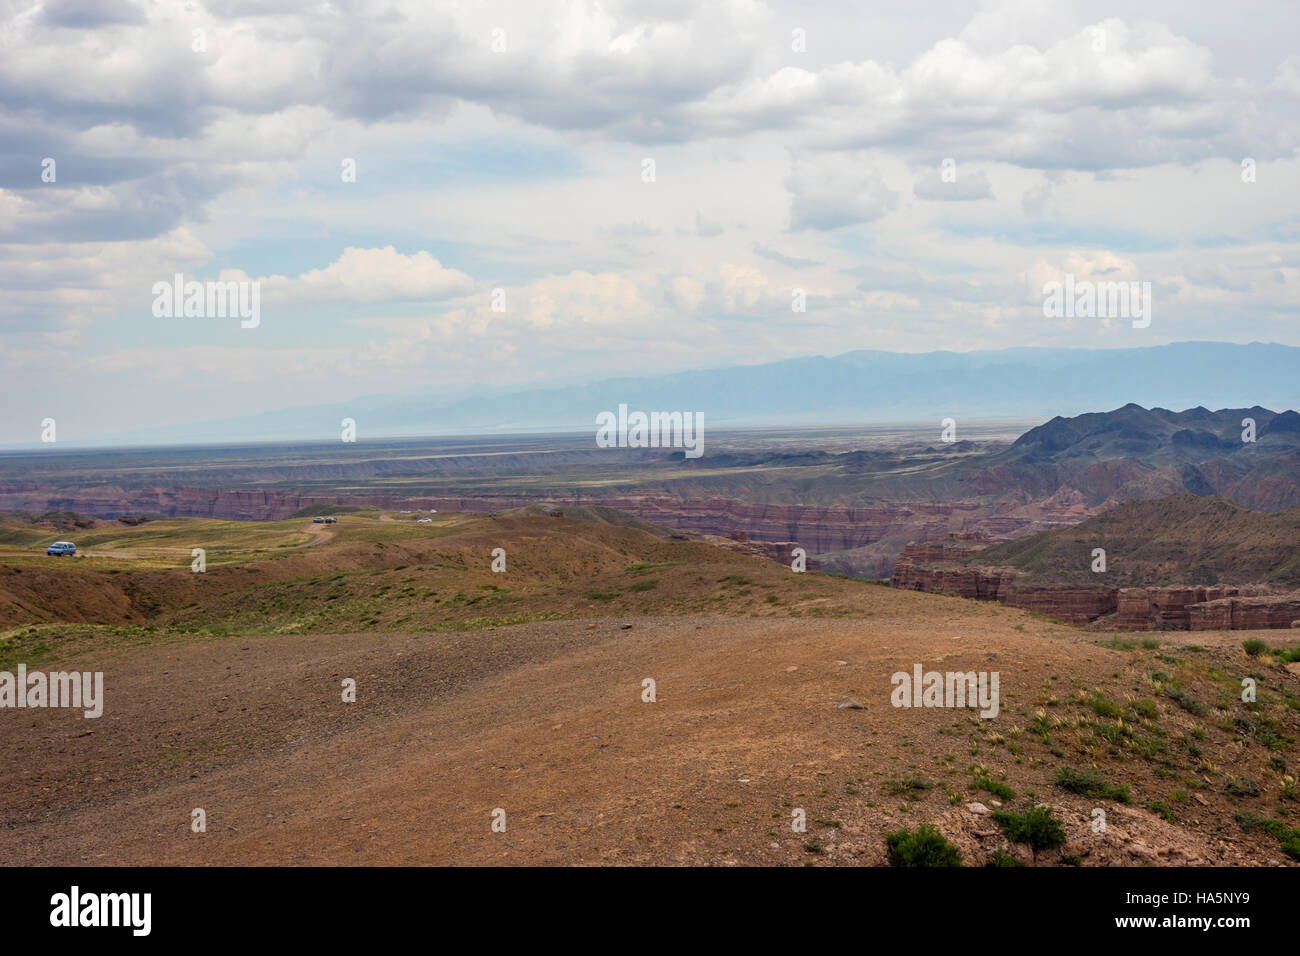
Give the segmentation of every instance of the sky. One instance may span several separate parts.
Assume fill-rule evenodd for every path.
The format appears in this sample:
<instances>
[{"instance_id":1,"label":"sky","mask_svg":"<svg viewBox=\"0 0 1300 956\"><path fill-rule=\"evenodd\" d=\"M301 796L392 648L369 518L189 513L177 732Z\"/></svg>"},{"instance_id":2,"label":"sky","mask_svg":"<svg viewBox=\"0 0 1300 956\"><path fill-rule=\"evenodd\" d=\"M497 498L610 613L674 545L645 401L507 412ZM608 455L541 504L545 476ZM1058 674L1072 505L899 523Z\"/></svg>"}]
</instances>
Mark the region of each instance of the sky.
<instances>
[{"instance_id":1,"label":"sky","mask_svg":"<svg viewBox=\"0 0 1300 956\"><path fill-rule=\"evenodd\" d=\"M391 393L443 398L868 349L916 352L1032 346L1122 348L1191 340L1300 343L1300 56L1293 52L1300 12L1293 2L927 2L923 4L653 0L482 2L217 0L0 0L0 404L0 444L33 443L50 417L63 441ZM1150 282L1152 321L1044 315L1045 283L1075 280ZM256 283L261 299L255 328L227 316L156 315L156 284L184 280Z\"/></svg>"}]
</instances>

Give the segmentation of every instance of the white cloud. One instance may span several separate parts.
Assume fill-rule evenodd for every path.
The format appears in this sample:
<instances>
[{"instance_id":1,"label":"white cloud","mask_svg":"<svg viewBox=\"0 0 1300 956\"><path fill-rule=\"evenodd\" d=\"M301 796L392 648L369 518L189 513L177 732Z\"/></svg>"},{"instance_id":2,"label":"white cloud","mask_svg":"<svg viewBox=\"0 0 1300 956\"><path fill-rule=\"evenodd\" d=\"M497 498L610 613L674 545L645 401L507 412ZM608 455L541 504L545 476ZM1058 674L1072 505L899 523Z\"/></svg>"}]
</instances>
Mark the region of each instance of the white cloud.
<instances>
[{"instance_id":1,"label":"white cloud","mask_svg":"<svg viewBox=\"0 0 1300 956\"><path fill-rule=\"evenodd\" d=\"M1165 6L1117 19L1066 2L984 2L973 16L960 0L861 14L848 3L661 0L430 5L413 0L367 0L317 7L236 0L143 5L0 3L0 398L25 402L52 368L72 372L82 411L106 402L138 415L158 398L107 397L124 374L178 383L240 381L229 400L276 406L292 378L300 402L377 392L436 368L439 379L504 384L752 361L855 348L989 348L1018 344L1111 345L1123 329L1042 323L1042 276L1124 274L1161 283L1161 312L1143 342L1184 338L1298 341L1300 59L1278 39L1296 24L1295 9L1278 0L1233 26L1217 8ZM267 316L257 333L150 319L151 284L174 274L261 277ZM329 365L329 379L275 371L300 355ZM790 25L808 25L808 52L790 50ZM342 158L358 159L358 182L340 183ZM58 158L58 182L40 181L43 156ZM808 312L791 312L791 287L807 290ZM658 181L640 182L640 160L655 157ZM491 288L506 288L508 312L490 310ZM206 30L207 52L190 49L194 27ZM1256 182L1241 180L1242 158L1256 160ZM493 28L505 29L507 50L491 51ZM939 165L950 156L958 178L944 183Z\"/></svg>"},{"instance_id":2,"label":"white cloud","mask_svg":"<svg viewBox=\"0 0 1300 956\"><path fill-rule=\"evenodd\" d=\"M897 206L898 194L887 185L878 168L860 165L862 160L850 156L834 154L798 161L784 184L792 195L790 230L818 229L826 230L862 223L868 223L880 218Z\"/></svg>"},{"instance_id":3,"label":"white cloud","mask_svg":"<svg viewBox=\"0 0 1300 956\"><path fill-rule=\"evenodd\" d=\"M359 303L444 300L467 294L475 289L473 280L463 272L445 267L425 250L406 256L388 246L380 249L347 248L337 260L324 268L312 270L294 278L275 275L260 278L263 296L271 300L314 302L341 301ZM222 279L246 278L240 273L223 273Z\"/></svg>"}]
</instances>

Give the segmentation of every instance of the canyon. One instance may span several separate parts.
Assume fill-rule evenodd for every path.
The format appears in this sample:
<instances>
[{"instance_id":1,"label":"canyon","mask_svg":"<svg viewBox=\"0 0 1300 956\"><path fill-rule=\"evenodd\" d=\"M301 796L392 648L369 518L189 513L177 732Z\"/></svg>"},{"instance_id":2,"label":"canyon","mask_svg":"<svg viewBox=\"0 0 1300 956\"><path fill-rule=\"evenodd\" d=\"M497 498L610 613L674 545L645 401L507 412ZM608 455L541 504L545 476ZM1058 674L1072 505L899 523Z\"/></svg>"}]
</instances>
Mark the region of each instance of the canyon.
<instances>
[{"instance_id":1,"label":"canyon","mask_svg":"<svg viewBox=\"0 0 1300 956\"><path fill-rule=\"evenodd\" d=\"M361 506L400 511L420 507L454 512L485 513L542 504L564 507L598 504L617 509L679 531L720 538L743 535L749 543L798 546L819 557L820 565L852 576L887 578L899 551L909 540L940 538L954 531L978 530L999 540L1076 522L1092 512L1073 501L1038 502L996 509L978 500L944 502L881 500L865 506L767 504L722 497L701 499L651 494L485 494L470 496L413 496L394 494L302 494L286 490L255 490L184 487L127 488L110 486L45 490L28 483L0 485L0 512L36 514L65 510L103 518L139 515L162 517L198 517L231 520L279 520L304 512Z\"/></svg>"},{"instance_id":2,"label":"canyon","mask_svg":"<svg viewBox=\"0 0 1300 956\"><path fill-rule=\"evenodd\" d=\"M1125 630L1174 630L1267 629L1300 626L1300 591L1278 593L1263 585L1173 586L1133 587L1057 585L1029 582L1016 568L977 566L957 563L973 554L966 541L909 544L897 563L890 582L896 588L954 595L975 600L994 601L1078 625L1101 624Z\"/></svg>"},{"instance_id":3,"label":"canyon","mask_svg":"<svg viewBox=\"0 0 1300 956\"><path fill-rule=\"evenodd\" d=\"M999 543L980 533L959 533L942 541L914 542L905 547L890 578L894 587L999 602L1075 624L1134 630L1284 629L1300 624L1300 508L1274 513L1254 511L1220 498L1185 494L1157 500L1128 502L1071 527Z\"/></svg>"},{"instance_id":4,"label":"canyon","mask_svg":"<svg viewBox=\"0 0 1300 956\"><path fill-rule=\"evenodd\" d=\"M687 460L680 449L597 449L590 435L549 435L244 446L23 452L0 455L0 511L32 515L66 510L106 518L134 515L264 521L347 506L487 513L531 505L612 507L685 534L733 540L739 534L752 545L803 547L825 570L856 577L887 578L909 544L972 534L1003 543L1079 524L1129 501L1165 499L1176 495L1217 496L1252 509L1275 513L1300 506L1300 414L1259 408L1171 411L1129 405L1109 412L1057 418L1019 434L1020 424L962 425L963 441L946 443L922 425L717 433L703 458ZM1044 591L1029 599L1047 607L1065 601L1071 619L1092 612L1098 601L1078 595L1064 599ZM1241 421L1256 422L1255 441L1242 441ZM1018 581L1017 595L1042 586Z\"/></svg>"}]
</instances>

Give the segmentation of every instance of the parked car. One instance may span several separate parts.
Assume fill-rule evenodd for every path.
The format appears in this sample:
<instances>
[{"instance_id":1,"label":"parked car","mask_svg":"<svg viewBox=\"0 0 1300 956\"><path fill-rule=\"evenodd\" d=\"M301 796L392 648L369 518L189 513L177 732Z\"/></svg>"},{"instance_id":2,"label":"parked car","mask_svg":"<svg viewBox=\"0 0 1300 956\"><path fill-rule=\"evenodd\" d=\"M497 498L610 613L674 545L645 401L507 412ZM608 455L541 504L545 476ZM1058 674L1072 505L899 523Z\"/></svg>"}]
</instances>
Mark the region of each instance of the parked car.
<instances>
[{"instance_id":1,"label":"parked car","mask_svg":"<svg viewBox=\"0 0 1300 956\"><path fill-rule=\"evenodd\" d=\"M55 541L47 550L47 555L59 556L76 554L76 547L74 543L65 541Z\"/></svg>"},{"instance_id":2,"label":"parked car","mask_svg":"<svg viewBox=\"0 0 1300 956\"><path fill-rule=\"evenodd\" d=\"M317 516L313 518L313 523L324 523L326 519L322 516Z\"/></svg>"},{"instance_id":3,"label":"parked car","mask_svg":"<svg viewBox=\"0 0 1300 956\"><path fill-rule=\"evenodd\" d=\"M432 523L432 518L422 518L418 519L417 523Z\"/></svg>"},{"instance_id":4,"label":"parked car","mask_svg":"<svg viewBox=\"0 0 1300 956\"><path fill-rule=\"evenodd\" d=\"M326 517L324 520L325 523L336 523L338 518L330 516L332 517Z\"/></svg>"}]
</instances>

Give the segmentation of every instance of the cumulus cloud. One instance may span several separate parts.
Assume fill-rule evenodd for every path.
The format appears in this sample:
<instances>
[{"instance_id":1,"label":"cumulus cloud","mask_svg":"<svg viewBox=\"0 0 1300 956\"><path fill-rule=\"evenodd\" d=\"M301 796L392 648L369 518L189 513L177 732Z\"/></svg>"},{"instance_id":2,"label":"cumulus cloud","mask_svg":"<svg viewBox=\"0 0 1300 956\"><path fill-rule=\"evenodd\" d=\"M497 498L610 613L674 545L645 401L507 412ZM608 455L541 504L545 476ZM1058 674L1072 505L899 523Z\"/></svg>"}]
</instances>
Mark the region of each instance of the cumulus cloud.
<instances>
[{"instance_id":1,"label":"cumulus cloud","mask_svg":"<svg viewBox=\"0 0 1300 956\"><path fill-rule=\"evenodd\" d=\"M1090 282L1123 282L1154 281L1155 277L1148 272L1144 274L1136 262L1108 250L1070 252L1059 262L1037 261L1029 268L1024 276L1027 286L1026 301L1041 304L1046 293L1044 288L1051 283L1065 284L1069 275L1069 282L1075 285ZM1061 322L1068 324L1068 318Z\"/></svg>"},{"instance_id":2,"label":"cumulus cloud","mask_svg":"<svg viewBox=\"0 0 1300 956\"><path fill-rule=\"evenodd\" d=\"M1272 88L1294 98L1300 98L1300 55L1291 55L1280 65L1272 83Z\"/></svg>"},{"instance_id":3,"label":"cumulus cloud","mask_svg":"<svg viewBox=\"0 0 1300 956\"><path fill-rule=\"evenodd\" d=\"M826 230L875 221L896 207L899 195L889 188L879 170L873 167L862 167L851 157L835 154L797 162L785 184L792 196L790 226L791 231L810 229Z\"/></svg>"},{"instance_id":4,"label":"cumulus cloud","mask_svg":"<svg viewBox=\"0 0 1300 956\"><path fill-rule=\"evenodd\" d=\"M425 250L406 256L392 246L374 249L347 248L337 260L324 268L312 270L294 278L277 275L261 277L262 296L273 299L313 302L331 302L342 301L360 303L443 300L467 294L474 289L474 281L463 272L445 267ZM222 278L247 278L230 273Z\"/></svg>"},{"instance_id":5,"label":"cumulus cloud","mask_svg":"<svg viewBox=\"0 0 1300 956\"><path fill-rule=\"evenodd\" d=\"M1041 323L1041 284L1058 275L1152 278L1165 311L1148 336L1289 340L1300 293L1300 193L1300 59L1281 41L1297 14L1278 0L1230 34L1213 6L1090 20L1065 1L988 0L973 14L954 0L891 15L886 28L834 4L809 8L782 0L638 0L432 5L415 0L359 0L314 6L263 0L14 0L0 3L0 357L6 399L37 393L44 369L84 370L87 395L101 395L123 373L241 377L240 401L274 401L273 370L312 336L311 352L330 365L334 390L383 391L398 373L451 364L466 384L592 377L654 361L688 367L854 348L985 348L1020 344L1112 344L1107 328L1064 330ZM177 271L191 277L259 277L273 318L232 342L199 323L160 325L149 316L149 287ZM808 24L807 52L791 49L790 23ZM638 178L644 156L657 158L658 182ZM792 285L807 292L808 312L791 312ZM340 181L342 159L357 159L357 181ZM490 309L494 287L505 288L507 311ZM955 181L942 176L943 158L955 159ZM45 158L57 162L57 179L43 177Z\"/></svg>"}]
</instances>

